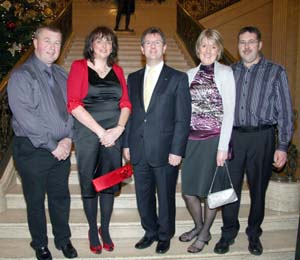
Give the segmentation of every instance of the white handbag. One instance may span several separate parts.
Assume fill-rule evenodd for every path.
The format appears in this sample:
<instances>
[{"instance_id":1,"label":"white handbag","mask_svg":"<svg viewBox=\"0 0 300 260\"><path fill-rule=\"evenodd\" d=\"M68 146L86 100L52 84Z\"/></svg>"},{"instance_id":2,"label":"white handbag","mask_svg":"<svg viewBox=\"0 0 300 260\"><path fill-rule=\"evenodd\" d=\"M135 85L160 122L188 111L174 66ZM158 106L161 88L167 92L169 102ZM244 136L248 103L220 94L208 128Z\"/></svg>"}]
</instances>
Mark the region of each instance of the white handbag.
<instances>
[{"instance_id":1,"label":"white handbag","mask_svg":"<svg viewBox=\"0 0 300 260\"><path fill-rule=\"evenodd\" d=\"M234 189L232 183L228 169L226 162L225 161L224 166L225 166L227 175L229 179L231 188L230 188L216 192L212 192L213 184L214 186L215 178L219 167L218 165L216 169L214 175L209 191L207 198L208 207L211 209L215 209L216 208L227 204L232 203L238 200L238 198Z\"/></svg>"}]
</instances>

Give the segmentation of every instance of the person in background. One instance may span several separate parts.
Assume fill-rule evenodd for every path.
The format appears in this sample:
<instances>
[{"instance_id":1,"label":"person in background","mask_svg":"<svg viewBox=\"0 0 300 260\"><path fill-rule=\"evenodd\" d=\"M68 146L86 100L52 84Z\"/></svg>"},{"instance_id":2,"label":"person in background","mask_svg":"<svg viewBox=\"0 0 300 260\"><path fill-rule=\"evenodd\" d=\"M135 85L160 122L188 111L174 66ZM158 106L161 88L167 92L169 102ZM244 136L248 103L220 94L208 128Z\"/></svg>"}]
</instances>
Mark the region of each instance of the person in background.
<instances>
[{"instance_id":1,"label":"person in background","mask_svg":"<svg viewBox=\"0 0 300 260\"><path fill-rule=\"evenodd\" d=\"M66 104L66 88L67 74L62 68L54 63L59 56L62 42L62 35L59 29L51 26L42 26L36 30L33 41L34 53L28 60L11 74L7 87L9 105L13 114L12 124L15 135L13 143L13 156L17 170L21 178L23 191L26 203L29 230L32 238L31 245L35 252L38 260L52 260L52 255L48 248L47 225L45 207L45 198L47 194L49 213L53 231L55 247L61 250L66 258L77 258L77 253L70 240L71 234L70 228L68 223L70 210L70 197L68 181L70 171L71 131L73 123L72 117L68 115Z\"/></svg>"},{"instance_id":2,"label":"person in background","mask_svg":"<svg viewBox=\"0 0 300 260\"><path fill-rule=\"evenodd\" d=\"M286 72L283 67L268 60L260 53L263 45L261 38L261 33L257 27L248 26L241 29L238 34L238 49L241 60L232 65L236 84L236 103L232 141L234 154L238 155L233 158L228 165L234 188L239 198L240 197L244 179L244 173L246 172L251 201L250 210L246 232L249 242L248 249L251 254L260 256L263 252L263 247L260 240L262 233L261 225L264 219L265 199L266 190L272 173L272 166L279 168L283 167L287 159L287 152L288 146L293 134L293 117L292 106L288 82ZM214 248L215 253L222 254L229 252L229 246L233 244L240 227L238 219L238 215L240 206L240 199L236 202L222 207L222 214L223 224L221 238ZM278 131L278 138L277 147L275 147L275 126Z\"/></svg>"},{"instance_id":3,"label":"person in background","mask_svg":"<svg viewBox=\"0 0 300 260\"><path fill-rule=\"evenodd\" d=\"M209 209L207 202L207 197L214 175L217 166L223 166L228 157L229 143L232 131L235 101L235 84L232 69L228 66L222 65L218 61L221 57L223 50L223 41L219 32L213 29L205 29L199 36L196 42L196 54L200 60L200 64L187 72L189 79L191 98L192 96L192 113L189 138L186 151L186 156L183 161L182 168L182 191L184 200L187 208L192 217L195 225L193 229L182 234L178 239L183 242L188 242L196 238L194 242L188 247L187 251L191 253L196 253L201 251L211 238L210 229L216 215L217 209ZM201 204L201 199L204 199L204 211Z\"/></svg>"},{"instance_id":4,"label":"person in background","mask_svg":"<svg viewBox=\"0 0 300 260\"><path fill-rule=\"evenodd\" d=\"M134 30L129 28L130 20L131 15L134 13L135 9L135 0L118 0L118 7L117 11L116 20L114 31L119 31L119 26L122 14L124 14L126 15L125 26L125 31L133 32Z\"/></svg>"},{"instance_id":5,"label":"person in background","mask_svg":"<svg viewBox=\"0 0 300 260\"><path fill-rule=\"evenodd\" d=\"M106 173L120 167L122 163L121 148L121 137L128 119L131 108L131 104L128 97L127 86L122 68L115 63L118 50L118 45L117 38L112 30L103 26L95 28L86 39L84 50L84 59L74 61L71 68L68 80L68 109L75 118L74 127L74 140L80 180L81 191L84 209L89 226L88 236L90 245L90 251L96 254L101 254L102 248L98 234L102 237L103 244L103 248L108 251L114 251L114 244L110 236L109 227L114 201L115 193L120 191L120 185L115 185L98 193L96 193L92 185L93 178L104 175ZM98 229L97 224L98 200L100 204L101 225Z\"/></svg>"},{"instance_id":6,"label":"person in background","mask_svg":"<svg viewBox=\"0 0 300 260\"><path fill-rule=\"evenodd\" d=\"M146 67L128 75L129 96L132 103L132 114L125 132L124 145L124 158L130 160L133 165L138 209L145 234L135 246L138 250L151 246L154 241L158 240L156 253L164 253L169 250L171 238L175 235L175 213L176 209L175 202L176 185L178 176L178 167L184 154L188 135L191 109L187 75L164 64L163 57L167 47L165 34L158 28L151 27L144 31L141 37L141 50L146 59ZM158 199L158 214L156 206L156 192Z\"/></svg>"}]
</instances>

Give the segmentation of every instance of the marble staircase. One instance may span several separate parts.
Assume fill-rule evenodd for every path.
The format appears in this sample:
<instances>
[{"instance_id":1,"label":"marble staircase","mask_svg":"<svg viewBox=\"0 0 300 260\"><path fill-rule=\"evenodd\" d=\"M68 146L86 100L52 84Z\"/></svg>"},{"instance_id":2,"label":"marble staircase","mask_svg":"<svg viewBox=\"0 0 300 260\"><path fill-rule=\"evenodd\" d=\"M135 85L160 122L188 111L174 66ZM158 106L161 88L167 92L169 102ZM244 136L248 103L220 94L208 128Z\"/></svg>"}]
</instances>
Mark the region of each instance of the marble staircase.
<instances>
[{"instance_id":1,"label":"marble staircase","mask_svg":"<svg viewBox=\"0 0 300 260\"><path fill-rule=\"evenodd\" d=\"M220 237L220 229L222 225L221 215L219 211L211 230L212 239L200 254L190 254L186 252L189 243L179 242L178 237L181 233L192 228L193 224L181 197L181 181L179 176L176 197L177 201L176 232L175 236L172 240L170 250L164 255L155 254L155 244L149 248L142 250L135 249L134 245L143 234L136 206L134 187L134 180L129 179L124 182L121 192L116 198L111 223L111 235L116 247L113 252L104 252L100 255L95 255L90 252L87 236L88 226L82 208L75 156L73 151L71 158L72 164L69 181L71 196L71 202L70 225L72 233L72 242L77 249L79 255L78 259L86 260L100 258L106 260L159 260L163 259L174 260L186 259L239 260L258 259L248 252L248 242L244 231L247 225L247 218L249 210L249 193L246 185L244 185L241 203L240 218L241 229L235 243L231 248L230 252L224 255L213 254L213 247ZM15 180L8 190L5 196L7 210L0 214L0 260L16 259L35 260L34 251L29 247L30 239L27 223L25 204L19 179L15 170L11 174L15 175ZM262 242L264 246L264 254L258 258L264 260L290 260L294 259L299 212L286 213L267 209L263 229ZM119 63L124 69L126 75L140 68L145 63L140 53L139 39L133 35L119 35L120 50L119 55ZM183 54L173 38L167 38L168 47L166 57L167 64L185 72L191 65ZM81 57L84 39L77 36L74 41L63 66L68 70L72 61ZM60 251L54 248L51 226L48 223L49 247L55 259L65 259Z\"/></svg>"},{"instance_id":2,"label":"marble staircase","mask_svg":"<svg viewBox=\"0 0 300 260\"><path fill-rule=\"evenodd\" d=\"M236 260L245 259L255 259L256 257L249 254L247 247L247 238L244 232L247 225L247 217L249 210L249 193L245 184L242 195L240 217L241 231L236 240L229 253L225 255L218 255L213 253L213 248L220 236L220 229L222 225L221 215L219 211L211 231L212 235L212 239L209 244L200 254L190 254L185 251L189 243L185 243L179 242L178 237L181 233L192 227L192 221L184 205L181 195L181 181L179 177L176 196L177 202L176 229L175 237L172 239L171 248L165 255L159 255L155 253L155 247L153 244L150 248L143 250L135 250L134 245L143 234L136 206L134 187L134 180L129 179L124 182L121 192L116 198L111 223L111 235L116 246L115 251L111 252L104 251L100 256L90 253L88 247L87 232L88 228L82 207L75 157L73 152L72 157L72 169L69 182L72 199L70 218L70 225L72 232L72 242L77 249L79 254L79 259L85 260L98 258L99 257L106 260L123 260L168 259L172 260L187 259L219 259L217 260L230 259ZM25 204L19 179L15 171L16 182L10 187L6 196L7 206L7 210L0 214L0 260L15 259L35 259L33 250L29 247L30 239L30 235L28 230ZM262 242L264 246L264 254L259 258L265 260L289 260L294 259L296 236L298 221L298 213L287 213L269 210L266 210L265 220L263 224L264 233L262 237ZM55 259L64 259L61 253L54 248L53 241L53 237L50 224L48 224L49 246Z\"/></svg>"},{"instance_id":3,"label":"marble staircase","mask_svg":"<svg viewBox=\"0 0 300 260\"><path fill-rule=\"evenodd\" d=\"M141 68L145 63L143 55L141 54L140 41L139 37L129 33L128 34L120 33L118 36L119 47L118 58L118 64L123 67L126 76L130 73L135 71ZM174 38L168 37L167 40L167 50L164 58L167 64L177 69L185 72L193 65L188 58L184 56L182 51ZM81 58L84 46L84 37L76 37L68 54L65 60L64 64L65 70L69 71L72 61L76 59Z\"/></svg>"}]
</instances>

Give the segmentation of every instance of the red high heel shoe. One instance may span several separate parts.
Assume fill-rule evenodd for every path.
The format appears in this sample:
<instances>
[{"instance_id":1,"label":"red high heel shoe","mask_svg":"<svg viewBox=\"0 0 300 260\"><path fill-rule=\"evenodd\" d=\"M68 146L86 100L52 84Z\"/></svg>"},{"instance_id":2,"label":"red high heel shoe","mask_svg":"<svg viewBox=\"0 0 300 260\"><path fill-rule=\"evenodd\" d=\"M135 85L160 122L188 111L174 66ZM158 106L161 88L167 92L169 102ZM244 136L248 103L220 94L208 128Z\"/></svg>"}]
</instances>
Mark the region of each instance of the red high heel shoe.
<instances>
[{"instance_id":1,"label":"red high heel shoe","mask_svg":"<svg viewBox=\"0 0 300 260\"><path fill-rule=\"evenodd\" d=\"M90 251L95 254L101 254L102 250L102 248L101 244L100 244L96 246L92 246L90 243ZM90 241L89 231L88 233L88 237L89 241Z\"/></svg>"},{"instance_id":2,"label":"red high heel shoe","mask_svg":"<svg viewBox=\"0 0 300 260\"><path fill-rule=\"evenodd\" d=\"M104 249L111 252L112 251L114 250L114 244L113 242L110 244L105 243L102 237L101 227L99 227L98 232L99 230L99 234L102 240L103 244L103 249Z\"/></svg>"}]
</instances>

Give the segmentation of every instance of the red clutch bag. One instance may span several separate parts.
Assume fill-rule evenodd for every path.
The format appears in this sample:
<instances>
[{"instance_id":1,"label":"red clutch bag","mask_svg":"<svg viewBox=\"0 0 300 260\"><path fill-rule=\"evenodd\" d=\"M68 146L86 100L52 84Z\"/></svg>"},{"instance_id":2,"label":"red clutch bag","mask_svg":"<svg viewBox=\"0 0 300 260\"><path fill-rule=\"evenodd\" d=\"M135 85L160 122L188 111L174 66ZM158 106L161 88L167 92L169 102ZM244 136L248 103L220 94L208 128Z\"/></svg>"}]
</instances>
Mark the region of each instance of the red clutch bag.
<instances>
[{"instance_id":1,"label":"red clutch bag","mask_svg":"<svg viewBox=\"0 0 300 260\"><path fill-rule=\"evenodd\" d=\"M133 172L133 169L131 164L127 163L127 164L110 172L109 172L102 176L96 178L92 180L92 183L96 192L98 192L115 185L132 176Z\"/></svg>"}]
</instances>

